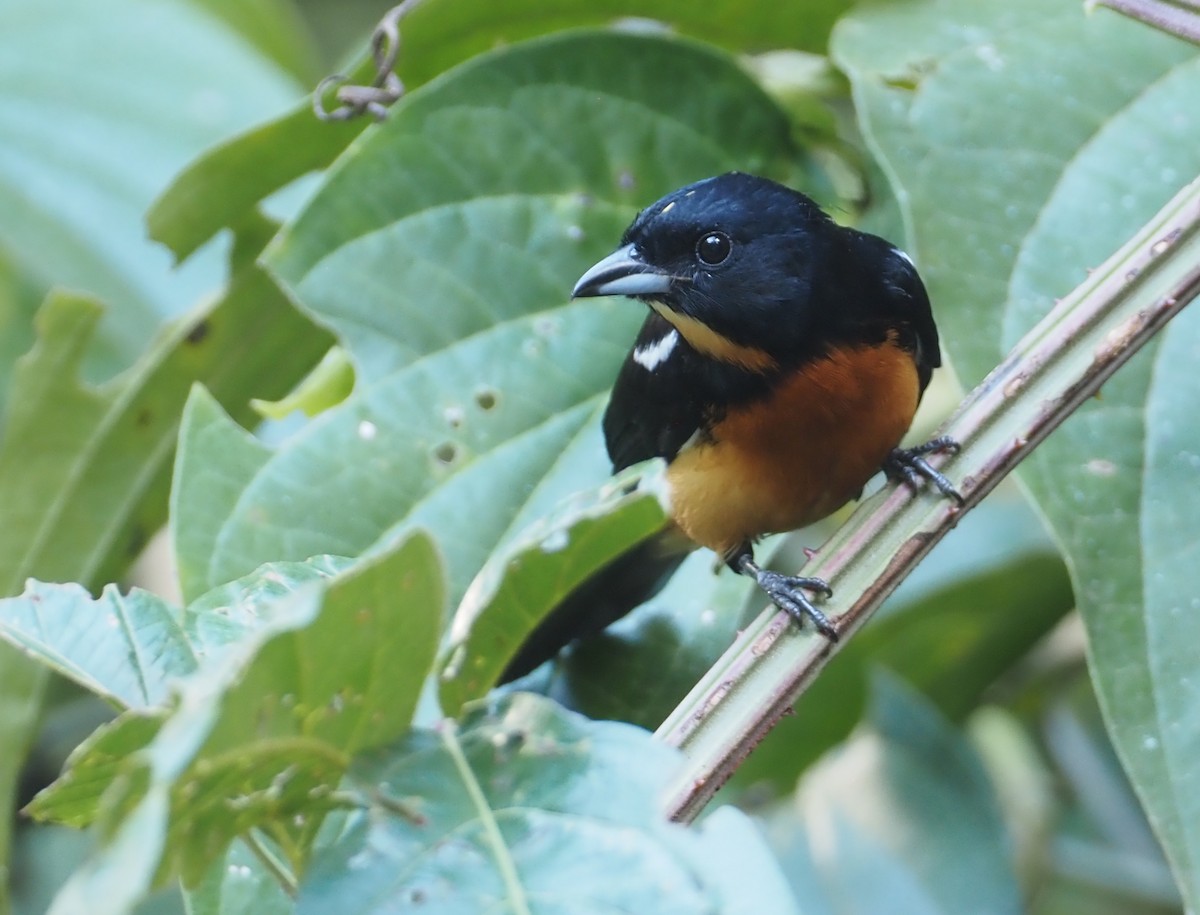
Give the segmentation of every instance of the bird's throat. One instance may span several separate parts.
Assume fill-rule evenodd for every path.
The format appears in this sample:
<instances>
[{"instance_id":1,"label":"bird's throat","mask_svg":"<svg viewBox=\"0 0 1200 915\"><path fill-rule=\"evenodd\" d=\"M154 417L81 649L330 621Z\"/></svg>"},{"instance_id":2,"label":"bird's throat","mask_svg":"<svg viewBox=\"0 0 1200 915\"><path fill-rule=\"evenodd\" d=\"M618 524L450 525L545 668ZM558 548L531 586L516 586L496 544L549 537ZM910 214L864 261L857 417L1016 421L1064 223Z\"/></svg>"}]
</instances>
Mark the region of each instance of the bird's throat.
<instances>
[{"instance_id":1,"label":"bird's throat","mask_svg":"<svg viewBox=\"0 0 1200 915\"><path fill-rule=\"evenodd\" d=\"M765 350L737 343L727 338L696 318L675 311L659 301L650 299L649 304L658 314L674 326L691 347L705 356L759 373L768 371L777 367L776 361Z\"/></svg>"}]
</instances>

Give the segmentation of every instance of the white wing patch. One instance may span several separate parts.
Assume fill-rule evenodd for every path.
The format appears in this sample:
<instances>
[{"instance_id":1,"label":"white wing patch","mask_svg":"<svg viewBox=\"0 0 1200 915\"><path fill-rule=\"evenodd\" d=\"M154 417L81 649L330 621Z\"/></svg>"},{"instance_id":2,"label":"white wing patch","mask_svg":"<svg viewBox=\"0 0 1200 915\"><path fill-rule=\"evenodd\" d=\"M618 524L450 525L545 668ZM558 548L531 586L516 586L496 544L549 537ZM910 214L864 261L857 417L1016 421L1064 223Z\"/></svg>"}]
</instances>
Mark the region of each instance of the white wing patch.
<instances>
[{"instance_id":1,"label":"white wing patch","mask_svg":"<svg viewBox=\"0 0 1200 915\"><path fill-rule=\"evenodd\" d=\"M656 368L668 359L679 341L679 335L677 330L673 329L670 332L655 342L635 349L632 355L633 361L644 367L647 371L653 372Z\"/></svg>"}]
</instances>

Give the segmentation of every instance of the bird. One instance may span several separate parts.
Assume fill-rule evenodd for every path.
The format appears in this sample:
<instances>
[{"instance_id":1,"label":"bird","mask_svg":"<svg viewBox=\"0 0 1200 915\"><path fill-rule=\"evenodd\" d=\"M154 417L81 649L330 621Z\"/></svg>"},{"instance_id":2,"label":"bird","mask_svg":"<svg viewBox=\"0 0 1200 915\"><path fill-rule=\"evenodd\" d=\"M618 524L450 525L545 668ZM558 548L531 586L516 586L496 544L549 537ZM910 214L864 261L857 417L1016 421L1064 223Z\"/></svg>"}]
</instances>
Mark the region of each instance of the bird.
<instances>
[{"instance_id":1,"label":"bird","mask_svg":"<svg viewBox=\"0 0 1200 915\"><path fill-rule=\"evenodd\" d=\"M840 225L803 193L764 177L732 171L675 190L638 212L614 251L582 274L571 297L624 296L648 305L648 315L618 373L601 425L614 473L651 458L665 459L670 522L666 530L613 561L560 603L528 636L500 677L504 683L529 672L581 637L600 632L660 588L690 550L706 546L734 571L751 577L777 607L836 641L839 631L813 600L833 596L827 581L766 570L754 558L754 542L768 533L796 530L824 518L858 496L877 471L917 487L925 479L948 498L963 501L950 480L926 460L933 453L956 451L957 444L944 436L907 450L899 447L942 355L930 300L911 257L881 237Z\"/></svg>"}]
</instances>

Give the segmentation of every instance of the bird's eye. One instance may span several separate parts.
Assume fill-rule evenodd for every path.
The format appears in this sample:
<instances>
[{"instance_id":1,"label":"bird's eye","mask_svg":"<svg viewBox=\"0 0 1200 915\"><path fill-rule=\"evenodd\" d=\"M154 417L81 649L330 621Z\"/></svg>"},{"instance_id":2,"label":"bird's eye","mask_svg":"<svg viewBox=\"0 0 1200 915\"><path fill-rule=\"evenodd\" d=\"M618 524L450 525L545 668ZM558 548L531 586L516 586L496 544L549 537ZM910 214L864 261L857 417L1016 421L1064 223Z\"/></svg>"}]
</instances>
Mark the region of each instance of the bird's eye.
<instances>
[{"instance_id":1,"label":"bird's eye","mask_svg":"<svg viewBox=\"0 0 1200 915\"><path fill-rule=\"evenodd\" d=\"M709 266L716 266L724 262L730 255L732 248L732 242L728 235L721 232L709 232L701 236L696 246L696 253L700 261Z\"/></svg>"}]
</instances>

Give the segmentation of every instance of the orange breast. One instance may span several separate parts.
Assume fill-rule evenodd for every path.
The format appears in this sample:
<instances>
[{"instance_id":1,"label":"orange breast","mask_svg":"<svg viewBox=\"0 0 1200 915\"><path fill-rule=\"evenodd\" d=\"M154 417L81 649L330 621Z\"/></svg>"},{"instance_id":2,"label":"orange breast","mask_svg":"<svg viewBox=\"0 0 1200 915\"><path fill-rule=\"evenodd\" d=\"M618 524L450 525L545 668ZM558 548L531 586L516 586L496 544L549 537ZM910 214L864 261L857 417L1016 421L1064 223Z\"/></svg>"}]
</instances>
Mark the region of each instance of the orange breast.
<instances>
[{"instance_id":1,"label":"orange breast","mask_svg":"<svg viewBox=\"0 0 1200 915\"><path fill-rule=\"evenodd\" d=\"M758 535L795 529L820 519L855 497L907 431L919 401L919 382L912 356L890 343L880 346L845 349L806 366L779 385L770 397L729 413L713 428L713 440L682 451L667 469L674 521L691 539L725 556Z\"/></svg>"}]
</instances>

